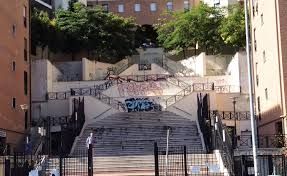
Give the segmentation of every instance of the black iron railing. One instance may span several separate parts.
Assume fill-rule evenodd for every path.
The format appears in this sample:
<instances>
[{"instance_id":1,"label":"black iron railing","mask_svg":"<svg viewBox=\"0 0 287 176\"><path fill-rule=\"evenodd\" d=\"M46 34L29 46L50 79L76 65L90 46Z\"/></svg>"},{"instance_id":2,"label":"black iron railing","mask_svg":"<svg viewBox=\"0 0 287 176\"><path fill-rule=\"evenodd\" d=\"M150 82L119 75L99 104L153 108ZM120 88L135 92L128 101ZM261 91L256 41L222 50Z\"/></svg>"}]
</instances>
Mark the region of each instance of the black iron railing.
<instances>
[{"instance_id":1,"label":"black iron railing","mask_svg":"<svg viewBox=\"0 0 287 176\"><path fill-rule=\"evenodd\" d=\"M230 175L234 175L234 164L233 155L234 157L233 150L234 146L233 145L232 139L228 132L228 130L221 120L215 113L213 116L211 116L213 123L214 121L213 128L212 137L213 149L219 150L221 154L224 164L228 171Z\"/></svg>"},{"instance_id":2,"label":"black iron railing","mask_svg":"<svg viewBox=\"0 0 287 176\"><path fill-rule=\"evenodd\" d=\"M210 115L213 116L215 113L220 119L225 120L234 120L236 117L236 120L249 120L250 118L250 112L248 111L241 112L225 111L210 111Z\"/></svg>"},{"instance_id":3,"label":"black iron railing","mask_svg":"<svg viewBox=\"0 0 287 176\"><path fill-rule=\"evenodd\" d=\"M207 94L203 96L202 94L198 94L197 97L197 103L198 107L197 112L198 121L200 129L203 135L204 141L206 148L207 152L209 152L213 149L212 146L212 139L211 137L212 133L212 129L210 117L208 111L209 113L209 95Z\"/></svg>"},{"instance_id":4,"label":"black iron railing","mask_svg":"<svg viewBox=\"0 0 287 176\"><path fill-rule=\"evenodd\" d=\"M259 148L280 148L287 147L286 143L287 139L287 137L286 135L278 134L269 134L263 135L265 134L261 134L257 136L258 149ZM241 148L251 148L252 146L252 136L250 135L242 135L238 136L238 147Z\"/></svg>"}]
</instances>

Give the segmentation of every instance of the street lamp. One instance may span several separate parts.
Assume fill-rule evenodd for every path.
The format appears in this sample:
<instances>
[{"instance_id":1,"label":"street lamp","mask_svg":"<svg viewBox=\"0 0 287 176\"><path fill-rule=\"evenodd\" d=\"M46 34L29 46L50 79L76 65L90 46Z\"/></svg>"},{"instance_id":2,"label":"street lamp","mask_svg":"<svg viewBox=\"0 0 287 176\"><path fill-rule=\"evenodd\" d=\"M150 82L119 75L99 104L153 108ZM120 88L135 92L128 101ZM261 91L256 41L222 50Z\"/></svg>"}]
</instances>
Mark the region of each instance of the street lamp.
<instances>
[{"instance_id":1,"label":"street lamp","mask_svg":"<svg viewBox=\"0 0 287 176\"><path fill-rule=\"evenodd\" d=\"M27 111L29 108L30 107L26 104L21 104L20 106L21 110L25 113L25 129L28 125L28 120ZM27 135L26 140L27 145L29 141L29 140Z\"/></svg>"},{"instance_id":2,"label":"street lamp","mask_svg":"<svg viewBox=\"0 0 287 176\"><path fill-rule=\"evenodd\" d=\"M250 99L249 98L250 112L251 125L252 135L252 148L253 154L254 170L255 176L258 176L257 156L257 151L256 134L256 130L254 112L254 100L253 89L252 70L252 61L250 55L250 49L249 40L250 42L249 35L249 27L248 8L248 0L244 0L245 19L245 23L246 41L246 52L247 56L248 72L249 91L249 95Z\"/></svg>"},{"instance_id":3,"label":"street lamp","mask_svg":"<svg viewBox=\"0 0 287 176\"><path fill-rule=\"evenodd\" d=\"M230 99L232 99L233 106L234 120L234 148L238 147L237 146L237 126L236 121L237 123L236 119L237 121L236 106L236 100L240 97L230 97Z\"/></svg>"}]
</instances>

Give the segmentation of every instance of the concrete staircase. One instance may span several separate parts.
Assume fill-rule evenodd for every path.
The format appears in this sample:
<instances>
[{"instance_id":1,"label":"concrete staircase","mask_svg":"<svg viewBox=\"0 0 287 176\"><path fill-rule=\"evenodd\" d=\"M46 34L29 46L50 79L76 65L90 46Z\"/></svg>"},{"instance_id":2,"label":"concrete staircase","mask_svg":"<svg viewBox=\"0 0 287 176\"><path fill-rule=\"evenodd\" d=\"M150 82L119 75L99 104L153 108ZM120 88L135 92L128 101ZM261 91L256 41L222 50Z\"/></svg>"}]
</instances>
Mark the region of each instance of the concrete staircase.
<instances>
[{"instance_id":1,"label":"concrete staircase","mask_svg":"<svg viewBox=\"0 0 287 176\"><path fill-rule=\"evenodd\" d=\"M161 111L157 112L148 112L118 113L111 116L87 125L76 144L73 152L85 149L86 145L85 144L86 139L92 131L94 134L94 145L97 156L140 155L153 155L153 146L154 142L157 142L159 147L164 147L166 143L167 127L171 128L170 139L169 141L170 145L186 145L198 149L202 149L201 139L198 134L198 130L195 122L177 115L168 111Z\"/></svg>"},{"instance_id":2,"label":"concrete staircase","mask_svg":"<svg viewBox=\"0 0 287 176\"><path fill-rule=\"evenodd\" d=\"M124 113L120 112L100 120L97 120L86 126L82 134L76 142L75 147L70 156L62 161L65 165L64 170L66 176L87 176L88 169L87 152L85 141L91 131L95 134L93 143L94 147L93 160L94 175L99 176L151 176L155 174L154 169L154 142L156 142L161 149L165 148L166 142L167 129L170 128L169 146L181 146L186 145L188 149L187 160L187 167L189 172L198 176L210 175L211 176L219 176L223 175L220 171L214 172L209 168L218 166L218 161L214 154L204 154L202 143L197 127L196 122L187 119L168 111L161 111L159 112L142 112ZM49 173L52 169L59 168L59 158L49 158L46 162L44 166L45 173ZM178 165L182 164L182 159L175 160L172 158L181 158L170 153L170 163L167 169L172 173L178 171ZM160 173L163 175L165 163L164 154L160 153ZM192 153L195 149L199 154Z\"/></svg>"}]
</instances>

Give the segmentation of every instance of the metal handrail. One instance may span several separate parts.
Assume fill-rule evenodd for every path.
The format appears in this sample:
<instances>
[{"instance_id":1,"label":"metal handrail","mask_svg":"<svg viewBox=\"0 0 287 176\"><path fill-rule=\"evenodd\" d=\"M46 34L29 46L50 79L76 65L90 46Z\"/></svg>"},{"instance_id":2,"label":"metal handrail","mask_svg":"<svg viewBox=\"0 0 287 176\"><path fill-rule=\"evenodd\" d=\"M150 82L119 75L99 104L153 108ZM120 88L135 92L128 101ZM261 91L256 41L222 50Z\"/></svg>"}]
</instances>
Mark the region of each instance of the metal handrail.
<instances>
[{"instance_id":1,"label":"metal handrail","mask_svg":"<svg viewBox=\"0 0 287 176\"><path fill-rule=\"evenodd\" d=\"M214 148L220 150L223 160L224 163L228 170L230 175L234 175L234 170L233 151L233 147L231 138L228 132L226 127L222 122L220 118L215 114L214 116L212 116L214 123L215 121L214 128L214 137L215 141L213 142L216 142Z\"/></svg>"}]
</instances>

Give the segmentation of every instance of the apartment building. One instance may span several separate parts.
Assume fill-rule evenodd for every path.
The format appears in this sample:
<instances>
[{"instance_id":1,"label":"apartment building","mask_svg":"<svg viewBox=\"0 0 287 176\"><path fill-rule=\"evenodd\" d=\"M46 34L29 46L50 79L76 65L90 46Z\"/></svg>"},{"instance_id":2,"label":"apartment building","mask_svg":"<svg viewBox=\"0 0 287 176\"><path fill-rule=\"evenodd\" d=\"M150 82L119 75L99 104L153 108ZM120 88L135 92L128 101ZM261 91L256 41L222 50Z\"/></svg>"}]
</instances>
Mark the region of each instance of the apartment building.
<instances>
[{"instance_id":1,"label":"apartment building","mask_svg":"<svg viewBox=\"0 0 287 176\"><path fill-rule=\"evenodd\" d=\"M250 15L251 25L253 65L254 79L254 88L256 103L256 110L258 123L257 125L259 134L286 134L287 130L286 117L286 107L287 85L287 22L287 0L254 0L250 2L251 11Z\"/></svg>"},{"instance_id":2,"label":"apartment building","mask_svg":"<svg viewBox=\"0 0 287 176\"><path fill-rule=\"evenodd\" d=\"M80 0L80 2L82 2L88 6L90 6L101 5L106 11L115 13L121 16L126 17L131 17L135 18L136 23L142 25L148 24L149 25L155 24L160 17L166 12L171 11L180 11L187 10L198 4L201 0L128 0L130 1L124 0Z\"/></svg>"},{"instance_id":3,"label":"apartment building","mask_svg":"<svg viewBox=\"0 0 287 176\"><path fill-rule=\"evenodd\" d=\"M0 142L1 154L11 148L16 146L26 135L25 131L29 126L29 116L30 88L29 84L30 80L29 72L29 23L29 0L8 1L4 0L0 0L0 72L1 70L0 79ZM10 144L8 148L6 144Z\"/></svg>"}]
</instances>

